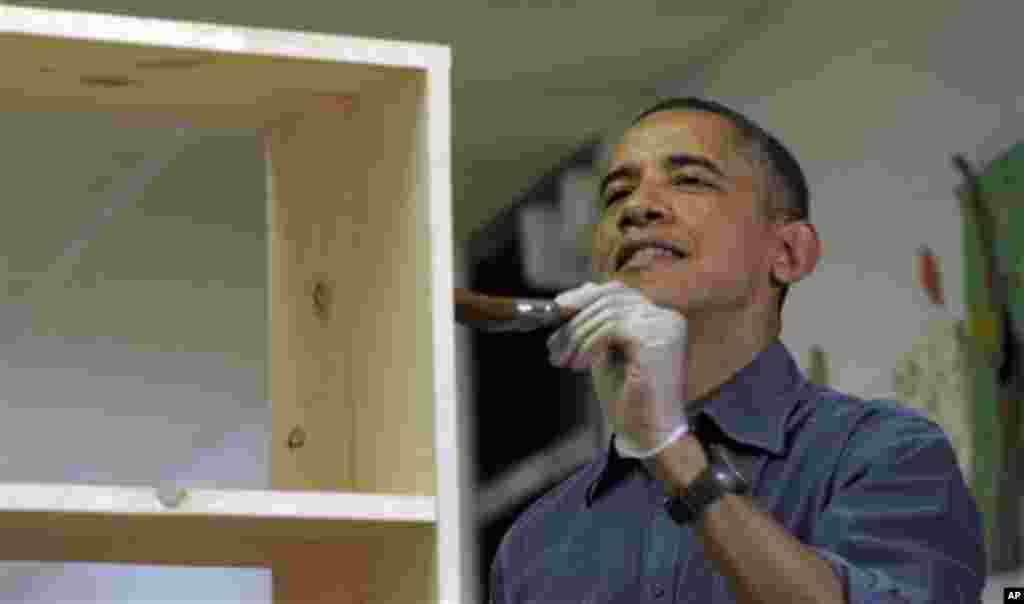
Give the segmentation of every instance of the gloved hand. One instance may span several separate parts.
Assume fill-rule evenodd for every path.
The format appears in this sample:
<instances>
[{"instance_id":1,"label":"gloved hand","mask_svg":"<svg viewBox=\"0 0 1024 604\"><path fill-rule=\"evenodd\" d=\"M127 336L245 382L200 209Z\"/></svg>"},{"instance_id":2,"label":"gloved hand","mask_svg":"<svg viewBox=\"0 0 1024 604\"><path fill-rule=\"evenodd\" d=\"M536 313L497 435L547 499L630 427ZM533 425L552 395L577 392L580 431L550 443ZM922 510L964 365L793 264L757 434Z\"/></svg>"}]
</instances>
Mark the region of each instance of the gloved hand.
<instances>
[{"instance_id":1,"label":"gloved hand","mask_svg":"<svg viewBox=\"0 0 1024 604\"><path fill-rule=\"evenodd\" d=\"M638 291L617 281L600 285L587 284L559 295L555 300L559 305L579 309L579 313L568 323L557 330L548 340L550 362L556 366L581 370L590 369L597 394L610 425L616 433L616 450L624 457L647 458L657 454L687 433L689 429L684 410L686 320L678 311L656 306Z\"/></svg>"}]
</instances>

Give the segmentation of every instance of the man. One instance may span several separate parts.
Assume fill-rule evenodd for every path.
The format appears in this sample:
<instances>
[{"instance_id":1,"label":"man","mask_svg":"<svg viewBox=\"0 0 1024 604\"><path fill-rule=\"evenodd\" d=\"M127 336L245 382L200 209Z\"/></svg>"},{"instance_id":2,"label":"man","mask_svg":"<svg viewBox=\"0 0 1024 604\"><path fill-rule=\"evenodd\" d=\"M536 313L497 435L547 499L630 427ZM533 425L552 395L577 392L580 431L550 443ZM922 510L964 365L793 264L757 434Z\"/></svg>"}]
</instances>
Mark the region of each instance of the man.
<instances>
[{"instance_id":1,"label":"man","mask_svg":"<svg viewBox=\"0 0 1024 604\"><path fill-rule=\"evenodd\" d=\"M505 535L491 569L492 601L497 604L584 602L662 602L741 603L848 602L977 603L985 581L985 556L979 515L944 432L926 417L895 402L861 400L809 382L780 340L782 302L788 287L813 271L822 247L807 214L807 186L798 163L780 143L742 115L714 102L688 98L668 100L643 113L621 138L602 184L603 215L594 237L593 263L602 285L588 284L557 297L561 304L579 309L578 315L549 338L552 364L590 373L613 434L608 450L533 503Z\"/></svg>"}]
</instances>

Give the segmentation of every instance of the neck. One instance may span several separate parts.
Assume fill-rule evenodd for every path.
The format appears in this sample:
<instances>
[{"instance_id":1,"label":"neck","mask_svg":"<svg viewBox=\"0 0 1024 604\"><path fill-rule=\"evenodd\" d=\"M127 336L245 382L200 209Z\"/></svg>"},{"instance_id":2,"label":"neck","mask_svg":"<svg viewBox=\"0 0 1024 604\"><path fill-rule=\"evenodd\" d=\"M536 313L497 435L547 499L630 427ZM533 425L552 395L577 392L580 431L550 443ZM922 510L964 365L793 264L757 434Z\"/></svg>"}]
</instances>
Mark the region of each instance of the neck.
<instances>
[{"instance_id":1,"label":"neck","mask_svg":"<svg viewBox=\"0 0 1024 604\"><path fill-rule=\"evenodd\" d=\"M767 317L763 311L725 317L721 315L695 318L688 321L687 329L686 382L686 402L703 397L729 380L740 370L751 362L758 354L777 340L781 329L781 322L773 308Z\"/></svg>"}]
</instances>

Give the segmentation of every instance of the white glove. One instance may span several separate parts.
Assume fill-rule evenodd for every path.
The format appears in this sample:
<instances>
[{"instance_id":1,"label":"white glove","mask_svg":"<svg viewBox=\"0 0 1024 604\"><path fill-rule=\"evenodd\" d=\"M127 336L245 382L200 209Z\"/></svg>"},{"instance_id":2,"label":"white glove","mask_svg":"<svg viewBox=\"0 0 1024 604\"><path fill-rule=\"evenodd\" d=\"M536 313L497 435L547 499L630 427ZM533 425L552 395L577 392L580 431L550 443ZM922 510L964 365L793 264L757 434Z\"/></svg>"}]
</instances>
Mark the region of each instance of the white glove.
<instances>
[{"instance_id":1,"label":"white glove","mask_svg":"<svg viewBox=\"0 0 1024 604\"><path fill-rule=\"evenodd\" d=\"M601 285L587 284L559 295L555 300L561 306L579 309L579 314L549 337L550 362L556 366L579 370L590 369L597 394L609 422L616 434L615 443L617 451L624 457L645 458L656 455L690 431L684 411L686 321L677 311L655 305L638 291L617 281Z\"/></svg>"}]
</instances>

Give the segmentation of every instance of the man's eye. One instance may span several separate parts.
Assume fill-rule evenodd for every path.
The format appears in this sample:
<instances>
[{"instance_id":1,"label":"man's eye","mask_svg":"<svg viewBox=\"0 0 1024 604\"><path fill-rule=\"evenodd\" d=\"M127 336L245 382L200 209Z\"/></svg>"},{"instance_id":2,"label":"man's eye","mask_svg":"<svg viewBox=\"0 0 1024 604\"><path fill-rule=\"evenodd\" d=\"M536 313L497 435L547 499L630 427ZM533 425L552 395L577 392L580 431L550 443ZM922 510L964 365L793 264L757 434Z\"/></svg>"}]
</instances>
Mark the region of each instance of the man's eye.
<instances>
[{"instance_id":1,"label":"man's eye","mask_svg":"<svg viewBox=\"0 0 1024 604\"><path fill-rule=\"evenodd\" d=\"M711 184L708 180L698 176L688 175L679 175L681 176L674 177L672 181L674 185L689 186L698 186L700 187L711 186Z\"/></svg>"},{"instance_id":2,"label":"man's eye","mask_svg":"<svg viewBox=\"0 0 1024 604\"><path fill-rule=\"evenodd\" d=\"M605 200L605 205L607 206L628 195L630 190L626 189L621 189L619 190L610 192L606 195Z\"/></svg>"}]
</instances>

